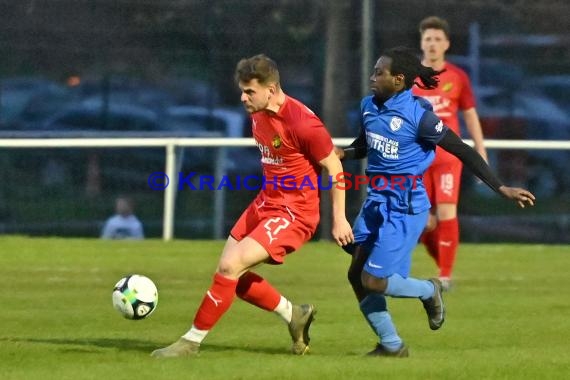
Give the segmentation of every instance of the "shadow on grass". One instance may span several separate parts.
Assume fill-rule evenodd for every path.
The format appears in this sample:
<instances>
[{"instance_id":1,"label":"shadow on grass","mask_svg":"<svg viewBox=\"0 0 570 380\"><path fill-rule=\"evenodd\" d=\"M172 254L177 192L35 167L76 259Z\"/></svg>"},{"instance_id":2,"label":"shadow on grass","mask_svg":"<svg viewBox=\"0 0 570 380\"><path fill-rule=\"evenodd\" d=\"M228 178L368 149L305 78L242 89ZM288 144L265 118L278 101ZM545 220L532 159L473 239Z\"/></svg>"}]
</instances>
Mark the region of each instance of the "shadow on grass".
<instances>
[{"instance_id":1,"label":"shadow on grass","mask_svg":"<svg viewBox=\"0 0 570 380\"><path fill-rule=\"evenodd\" d=\"M33 338L0 338L0 341L10 342L33 343L60 345L72 345L86 347L109 348L113 348L122 351L133 351L150 352L161 345L158 343L146 340L128 339L106 338L82 339L73 339L53 338L49 339ZM68 348L67 351L84 352L89 353L98 352L93 350L75 348L73 349Z\"/></svg>"},{"instance_id":2,"label":"shadow on grass","mask_svg":"<svg viewBox=\"0 0 570 380\"><path fill-rule=\"evenodd\" d=\"M149 353L154 350L168 345L170 343L159 343L147 340L118 338L98 338L84 339L80 338L76 339L53 338L49 339L33 338L0 338L0 342L33 343L48 344L66 346L80 346L75 348L68 347L62 350L67 352L90 353L97 353L101 352L91 348L112 348L121 351L136 351ZM274 355L291 355L289 351L288 347L258 347L211 344L206 343L201 348L201 352L205 353L238 352L243 352Z\"/></svg>"},{"instance_id":3,"label":"shadow on grass","mask_svg":"<svg viewBox=\"0 0 570 380\"><path fill-rule=\"evenodd\" d=\"M201 352L208 353L237 352L242 352L262 354L271 355L291 355L288 347L263 347L259 346L255 347L247 346L235 346L216 344L209 344L205 343L201 348Z\"/></svg>"}]
</instances>

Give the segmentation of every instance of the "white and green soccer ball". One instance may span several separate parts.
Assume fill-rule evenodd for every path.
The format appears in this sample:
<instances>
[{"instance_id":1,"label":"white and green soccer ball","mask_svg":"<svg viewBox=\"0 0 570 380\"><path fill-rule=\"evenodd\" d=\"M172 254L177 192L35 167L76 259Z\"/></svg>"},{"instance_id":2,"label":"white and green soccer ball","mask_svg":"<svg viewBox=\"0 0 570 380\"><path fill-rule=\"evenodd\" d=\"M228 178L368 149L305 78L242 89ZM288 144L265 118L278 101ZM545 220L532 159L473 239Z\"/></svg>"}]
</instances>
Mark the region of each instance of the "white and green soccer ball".
<instances>
[{"instance_id":1,"label":"white and green soccer ball","mask_svg":"<svg viewBox=\"0 0 570 380\"><path fill-rule=\"evenodd\" d=\"M114 308L125 318L135 320L143 319L149 316L156 308L158 301L158 293L156 285L146 276L136 274L132 274L120 279L114 287L112 297Z\"/></svg>"}]
</instances>

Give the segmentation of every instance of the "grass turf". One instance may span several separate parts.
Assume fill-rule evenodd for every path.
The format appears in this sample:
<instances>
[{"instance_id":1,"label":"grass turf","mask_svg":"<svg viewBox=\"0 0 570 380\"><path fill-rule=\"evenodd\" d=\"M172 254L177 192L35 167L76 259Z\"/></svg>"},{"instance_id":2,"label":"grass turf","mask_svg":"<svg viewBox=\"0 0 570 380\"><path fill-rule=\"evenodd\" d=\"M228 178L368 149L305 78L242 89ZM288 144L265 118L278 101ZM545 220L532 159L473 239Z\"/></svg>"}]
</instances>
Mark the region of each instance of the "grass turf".
<instances>
[{"instance_id":1,"label":"grass turf","mask_svg":"<svg viewBox=\"0 0 570 380\"><path fill-rule=\"evenodd\" d=\"M456 287L445 297L448 310L447 321L438 332L430 332L421 303L417 300L389 299L389 307L399 332L410 348L411 357L407 359L366 358L362 355L374 347L375 338L359 312L344 274L350 258L331 243L312 243L290 256L283 267L262 266L257 270L294 302L311 302L317 304L318 314L311 330L311 354L301 357L290 356L287 328L277 317L237 300L208 337L198 358L159 360L148 357L151 350L171 343L189 328L195 311L210 282L223 243L211 241L177 241L166 244L160 241L124 242L72 239L34 239L22 237L1 237L0 278L2 282L0 324L0 378L5 379L216 379L350 379L354 378L419 379L537 379L564 379L570 371L570 305L568 271L570 267L570 247L535 245L461 245L456 267ZM130 321L122 319L111 306L111 290L117 280L127 273L142 273L153 279L159 288L159 306L148 320ZM434 273L434 266L421 247L414 256L413 275L427 278Z\"/></svg>"}]
</instances>

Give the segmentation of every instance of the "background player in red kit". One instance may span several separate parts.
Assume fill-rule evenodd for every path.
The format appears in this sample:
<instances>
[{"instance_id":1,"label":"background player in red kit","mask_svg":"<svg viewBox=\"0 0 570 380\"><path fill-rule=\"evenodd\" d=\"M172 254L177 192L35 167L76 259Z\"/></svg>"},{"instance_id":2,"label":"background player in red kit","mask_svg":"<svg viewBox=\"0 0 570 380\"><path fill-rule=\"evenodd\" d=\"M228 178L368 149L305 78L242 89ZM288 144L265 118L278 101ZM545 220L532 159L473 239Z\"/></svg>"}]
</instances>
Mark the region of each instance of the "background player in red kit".
<instances>
[{"instance_id":1,"label":"background player in red kit","mask_svg":"<svg viewBox=\"0 0 570 380\"><path fill-rule=\"evenodd\" d=\"M281 89L278 70L274 61L262 54L238 62L235 77L241 91L241 101L252 118L253 136L260 151L265 185L234 226L224 248L211 286L206 293L194 319L191 329L176 342L167 347L153 351L152 356L157 357L191 356L197 354L201 343L209 331L229 308L236 296L260 308L277 313L288 324L289 332L293 341L292 353L301 355L308 351L309 340L308 330L315 312L313 305L294 305L261 277L250 270L261 263L282 264L286 255L296 250L313 236L319 221L319 199L318 176L323 166L334 179L343 171L340 161L336 156L331 138L323 124L316 115L300 102L287 96ZM332 236L340 246L353 242L353 233L345 215L345 192L333 185L331 191L333 214ZM314 186L307 186L307 177Z\"/></svg>"},{"instance_id":2,"label":"background player in red kit","mask_svg":"<svg viewBox=\"0 0 570 380\"><path fill-rule=\"evenodd\" d=\"M463 70L445 60L445 53L450 46L448 22L438 17L432 16L421 20L419 27L423 57L422 64L438 71L445 70L438 76L439 84L437 88L429 91L413 86L413 93L430 101L434 112L449 128L459 135L460 131L458 111L463 111L463 117L468 131L474 143L474 148L487 162L487 156L483 141L483 135L475 106L475 101L468 76ZM452 271L459 242L459 229L457 213L462 165L461 160L437 146L435 159L424 175L424 183L433 208L421 240L439 267L439 277L444 289L448 289L451 284Z\"/></svg>"}]
</instances>

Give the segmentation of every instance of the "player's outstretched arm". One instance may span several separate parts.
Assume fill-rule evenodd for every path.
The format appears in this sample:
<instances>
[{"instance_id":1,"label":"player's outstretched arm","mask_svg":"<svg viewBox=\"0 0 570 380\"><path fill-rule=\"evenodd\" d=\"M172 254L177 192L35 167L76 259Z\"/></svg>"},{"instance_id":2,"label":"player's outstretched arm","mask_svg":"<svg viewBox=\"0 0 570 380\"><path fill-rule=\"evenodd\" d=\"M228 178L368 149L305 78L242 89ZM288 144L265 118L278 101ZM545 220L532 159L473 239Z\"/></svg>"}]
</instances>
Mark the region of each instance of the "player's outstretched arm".
<instances>
[{"instance_id":1,"label":"player's outstretched arm","mask_svg":"<svg viewBox=\"0 0 570 380\"><path fill-rule=\"evenodd\" d=\"M492 189L506 198L516 201L522 209L527 205L534 206L535 197L531 192L525 189L505 186L500 181L482 157L472 148L463 142L453 131L448 129L443 137L438 143L438 145L461 160L463 164L473 171L475 175L488 185Z\"/></svg>"},{"instance_id":2,"label":"player's outstretched arm","mask_svg":"<svg viewBox=\"0 0 570 380\"><path fill-rule=\"evenodd\" d=\"M334 150L328 156L319 162L321 166L327 169L329 175L332 179L333 183L331 189L332 208L333 218L332 235L335 241L340 247L353 242L354 240L352 229L349 222L347 221L345 211L345 190L336 186L336 182L343 173L342 165Z\"/></svg>"},{"instance_id":3,"label":"player's outstretched arm","mask_svg":"<svg viewBox=\"0 0 570 380\"><path fill-rule=\"evenodd\" d=\"M343 148L335 147L335 152L337 156L340 160L359 159L365 158L367 154L367 148L365 134L362 128L359 135L348 147Z\"/></svg>"}]
</instances>

